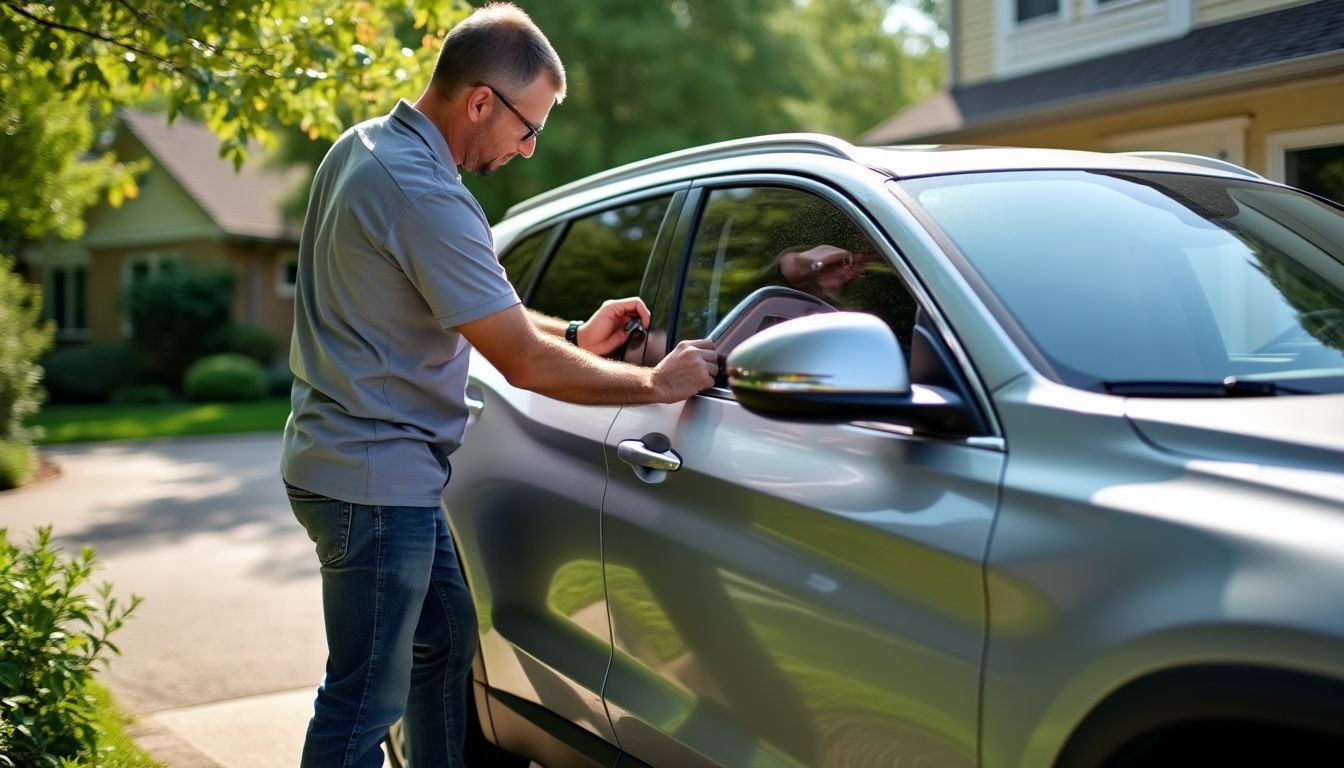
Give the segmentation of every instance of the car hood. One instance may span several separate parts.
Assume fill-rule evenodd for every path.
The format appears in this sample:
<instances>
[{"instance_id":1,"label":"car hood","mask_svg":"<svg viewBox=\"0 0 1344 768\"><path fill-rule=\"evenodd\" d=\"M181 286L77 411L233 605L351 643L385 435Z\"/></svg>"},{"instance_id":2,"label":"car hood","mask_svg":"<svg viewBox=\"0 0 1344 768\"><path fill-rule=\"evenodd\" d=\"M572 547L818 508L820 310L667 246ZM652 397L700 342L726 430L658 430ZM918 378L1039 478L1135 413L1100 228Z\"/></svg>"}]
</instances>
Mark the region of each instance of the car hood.
<instances>
[{"instance_id":1,"label":"car hood","mask_svg":"<svg viewBox=\"0 0 1344 768\"><path fill-rule=\"evenodd\" d=\"M1344 470L1344 395L1317 395L1254 398L1178 399L1129 398L1125 407L1126 416L1140 435L1152 444L1167 450L1199 458L1320 470L1338 473Z\"/></svg>"}]
</instances>

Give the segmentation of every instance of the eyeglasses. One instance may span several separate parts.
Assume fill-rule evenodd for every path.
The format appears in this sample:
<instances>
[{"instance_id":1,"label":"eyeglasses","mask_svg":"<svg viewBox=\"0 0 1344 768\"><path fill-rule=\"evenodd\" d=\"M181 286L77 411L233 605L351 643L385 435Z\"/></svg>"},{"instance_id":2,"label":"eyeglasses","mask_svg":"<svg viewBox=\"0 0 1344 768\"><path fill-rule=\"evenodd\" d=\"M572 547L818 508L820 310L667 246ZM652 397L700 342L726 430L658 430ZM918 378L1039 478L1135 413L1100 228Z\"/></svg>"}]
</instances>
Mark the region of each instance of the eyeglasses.
<instances>
[{"instance_id":1,"label":"eyeglasses","mask_svg":"<svg viewBox=\"0 0 1344 768\"><path fill-rule=\"evenodd\" d=\"M499 99L502 104L515 114L528 130L520 140L522 142L526 142L538 136L545 126L534 125L496 89L492 86L486 85L487 88Z\"/></svg>"}]
</instances>

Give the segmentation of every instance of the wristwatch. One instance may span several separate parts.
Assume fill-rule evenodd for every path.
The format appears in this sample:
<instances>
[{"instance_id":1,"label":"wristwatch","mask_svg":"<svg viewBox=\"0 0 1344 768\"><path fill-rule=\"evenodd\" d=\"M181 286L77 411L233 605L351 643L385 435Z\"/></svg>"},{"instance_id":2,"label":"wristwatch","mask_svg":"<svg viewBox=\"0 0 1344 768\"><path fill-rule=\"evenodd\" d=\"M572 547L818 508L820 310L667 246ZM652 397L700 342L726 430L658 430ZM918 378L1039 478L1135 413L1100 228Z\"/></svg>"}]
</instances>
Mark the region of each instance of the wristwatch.
<instances>
[{"instance_id":1,"label":"wristwatch","mask_svg":"<svg viewBox=\"0 0 1344 768\"><path fill-rule=\"evenodd\" d=\"M575 320L569 323L565 332L565 339L573 345L578 346L579 342L577 336L578 330L583 321Z\"/></svg>"}]
</instances>

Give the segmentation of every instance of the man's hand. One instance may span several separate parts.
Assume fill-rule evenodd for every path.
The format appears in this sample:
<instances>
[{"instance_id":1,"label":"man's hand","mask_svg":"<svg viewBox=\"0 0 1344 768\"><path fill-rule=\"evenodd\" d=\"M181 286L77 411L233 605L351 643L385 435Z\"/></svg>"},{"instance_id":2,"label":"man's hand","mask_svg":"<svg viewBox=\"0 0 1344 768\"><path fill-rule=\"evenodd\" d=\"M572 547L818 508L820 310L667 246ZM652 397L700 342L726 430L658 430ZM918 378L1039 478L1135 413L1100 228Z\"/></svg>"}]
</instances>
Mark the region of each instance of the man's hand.
<instances>
[{"instance_id":1,"label":"man's hand","mask_svg":"<svg viewBox=\"0 0 1344 768\"><path fill-rule=\"evenodd\" d=\"M644 302L637 297L605 301L588 321L580 326L577 335L579 346L598 355L604 356L614 351L624 344L629 334L626 330L627 323L633 318L638 318L642 326L647 328L650 321L650 313Z\"/></svg>"},{"instance_id":2,"label":"man's hand","mask_svg":"<svg viewBox=\"0 0 1344 768\"><path fill-rule=\"evenodd\" d=\"M697 393L713 386L718 368L718 355L712 343L707 340L687 340L679 343L653 370L653 383L660 402L673 403L685 400Z\"/></svg>"}]
</instances>

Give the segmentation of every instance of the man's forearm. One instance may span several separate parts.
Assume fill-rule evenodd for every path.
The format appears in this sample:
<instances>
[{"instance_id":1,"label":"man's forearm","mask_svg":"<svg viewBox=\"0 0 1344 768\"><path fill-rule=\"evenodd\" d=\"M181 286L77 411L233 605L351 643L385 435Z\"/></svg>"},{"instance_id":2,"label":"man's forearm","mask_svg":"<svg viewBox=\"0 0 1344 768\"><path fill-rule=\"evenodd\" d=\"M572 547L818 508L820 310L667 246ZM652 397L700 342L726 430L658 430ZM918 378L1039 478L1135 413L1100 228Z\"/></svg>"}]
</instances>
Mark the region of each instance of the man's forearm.
<instances>
[{"instance_id":1,"label":"man's forearm","mask_svg":"<svg viewBox=\"0 0 1344 768\"><path fill-rule=\"evenodd\" d=\"M569 321L549 316L531 309L526 309L526 313L533 324L537 329L549 335L560 337L564 337Z\"/></svg>"}]
</instances>

